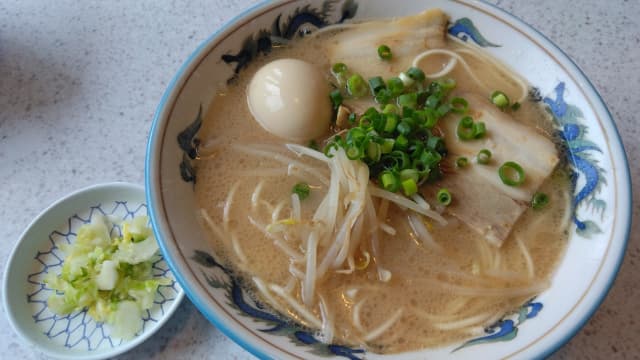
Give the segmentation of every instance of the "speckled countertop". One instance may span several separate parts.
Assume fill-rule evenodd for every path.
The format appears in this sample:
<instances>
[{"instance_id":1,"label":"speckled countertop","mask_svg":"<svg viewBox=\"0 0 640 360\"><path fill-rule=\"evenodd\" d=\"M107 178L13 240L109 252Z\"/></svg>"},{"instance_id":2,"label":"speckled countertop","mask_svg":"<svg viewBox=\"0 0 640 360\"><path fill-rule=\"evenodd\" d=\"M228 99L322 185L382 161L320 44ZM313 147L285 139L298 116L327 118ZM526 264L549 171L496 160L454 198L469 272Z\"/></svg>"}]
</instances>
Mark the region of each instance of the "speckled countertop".
<instances>
[{"instance_id":1,"label":"speckled countertop","mask_svg":"<svg viewBox=\"0 0 640 360\"><path fill-rule=\"evenodd\" d=\"M69 192L93 184L114 181L126 181L142 184L146 141L153 113L166 86L181 64L201 41L230 18L255 2L250 0L98 1L75 1L0 0L0 245L0 271L4 272L8 255L24 228L42 209ZM602 306L582 331L551 358L557 359L623 359L640 357L640 311L640 228L637 220L640 212L640 164L638 112L640 105L640 0L588 0L572 1L550 0L491 0L496 4L534 26L567 52L593 82L608 105L620 130L630 161L635 194L633 201L634 220L627 255L615 284ZM153 337L121 358L222 358L249 359L250 355L219 332L185 299L177 314ZM0 318L0 358L36 359L43 357L36 350L24 344L11 329L4 314Z\"/></svg>"}]
</instances>

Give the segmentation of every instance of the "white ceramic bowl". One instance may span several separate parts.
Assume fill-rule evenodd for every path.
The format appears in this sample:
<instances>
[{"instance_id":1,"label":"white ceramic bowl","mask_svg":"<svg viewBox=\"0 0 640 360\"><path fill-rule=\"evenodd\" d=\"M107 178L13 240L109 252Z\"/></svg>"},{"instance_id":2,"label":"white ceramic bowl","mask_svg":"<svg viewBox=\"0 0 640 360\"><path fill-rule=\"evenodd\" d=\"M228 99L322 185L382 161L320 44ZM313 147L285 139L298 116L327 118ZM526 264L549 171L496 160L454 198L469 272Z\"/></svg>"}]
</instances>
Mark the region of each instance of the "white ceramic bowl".
<instances>
[{"instance_id":1,"label":"white ceramic bowl","mask_svg":"<svg viewBox=\"0 0 640 360\"><path fill-rule=\"evenodd\" d=\"M236 280L229 276L197 221L193 185L198 170L192 167L197 128L216 90L253 58L269 48L271 44L265 34L276 29L280 37L315 29L314 25L335 23L341 20L375 18L413 14L427 7L440 7L451 16L449 35L475 43L526 77L537 90L534 94L546 104L555 117L558 130L566 141L575 175L574 214L568 250L553 279L551 288L513 314L506 314L501 322L490 328L485 336L442 348L396 355L400 358L533 358L549 355L571 338L597 309L613 282L624 254L630 223L630 181L626 157L611 116L599 95L581 71L565 54L542 35L518 19L490 5L476 1L412 1L363 0L359 1L337 1L326 14L321 11L323 1L281 1L264 3L247 10L205 41L187 61L173 80L161 101L152 126L146 161L146 186L151 215L163 253L187 294L204 315L230 337L260 358L312 358L330 356L360 358L378 358L376 354L364 354L360 350L320 343L302 329L287 325L250 302ZM264 330L282 325L286 330L270 332Z\"/></svg>"},{"instance_id":2,"label":"white ceramic bowl","mask_svg":"<svg viewBox=\"0 0 640 360\"><path fill-rule=\"evenodd\" d=\"M44 277L49 273L58 274L62 268L64 256L59 245L73 243L79 227L91 221L93 217L105 215L119 219L126 220L141 215L147 215L144 190L141 186L127 183L106 183L79 190L61 199L43 211L25 230L9 258L3 281L3 303L12 327L24 340L49 357L68 359L104 359L123 353L142 343L152 335L168 320L179 305L184 293L173 277L167 264L162 258L153 264L154 276L170 277L172 284L158 288L154 306L143 315L143 330L128 342L111 336L109 327L94 321L85 310L61 316L55 314L47 307L47 298L55 292L44 284Z\"/></svg>"}]
</instances>

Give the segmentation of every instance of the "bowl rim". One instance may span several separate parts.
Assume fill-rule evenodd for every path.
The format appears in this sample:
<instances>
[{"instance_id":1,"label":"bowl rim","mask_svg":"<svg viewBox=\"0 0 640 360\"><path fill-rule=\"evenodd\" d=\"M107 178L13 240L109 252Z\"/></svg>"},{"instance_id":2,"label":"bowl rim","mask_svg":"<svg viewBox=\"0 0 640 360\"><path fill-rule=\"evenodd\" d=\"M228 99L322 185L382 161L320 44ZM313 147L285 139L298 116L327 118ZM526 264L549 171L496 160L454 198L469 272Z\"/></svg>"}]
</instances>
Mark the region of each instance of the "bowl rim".
<instances>
[{"instance_id":1,"label":"bowl rim","mask_svg":"<svg viewBox=\"0 0 640 360\"><path fill-rule=\"evenodd\" d=\"M601 267L605 264L607 258L614 263L609 266L610 273L607 279L601 280L605 284L601 292L592 298L591 305L562 335L551 341L550 345L542 347L534 356L548 357L558 350L576 335L595 313L602 303L611 289L620 270L628 244L631 226L632 208L631 195L632 189L628 160L621 137L611 113L599 92L583 71L564 51L538 30L516 16L494 5L481 0L453 0L479 10L498 19L519 30L544 50L557 52L557 58L566 65L565 68L579 84L594 110L597 108L603 111L601 131L606 133L602 127L602 123L610 125L609 146L611 153L619 157L621 167L615 170L621 186L618 198L627 202L626 208L619 209L620 217L619 250L617 254L611 253L602 259ZM167 262L173 271L177 268L182 260L173 257L157 222L155 210L158 205L154 197L159 189L155 189L153 164L158 161L154 157L154 152L161 141L159 131L165 126L170 115L169 106L174 103L192 70L200 64L212 49L218 39L237 28L239 23L243 22L262 10L278 7L297 0L281 0L275 1L264 0L245 9L221 26L203 41L197 47L183 63L167 87L155 112L150 130L145 163L145 186L150 216L155 234ZM227 336L246 350L260 358L270 358L269 351L257 345L260 339L256 337L246 339L228 325L196 295L201 290L196 286L191 286L181 272L175 271L174 275L179 282L187 296L205 317ZM515 353L528 350L526 346ZM623 197L628 192L629 198ZM596 273L594 281L599 277Z\"/></svg>"},{"instance_id":2,"label":"bowl rim","mask_svg":"<svg viewBox=\"0 0 640 360\"><path fill-rule=\"evenodd\" d=\"M179 287L174 301L161 318L148 330L143 332L134 338L110 349L99 351L93 355L89 352L79 351L75 353L65 354L57 351L53 351L42 345L28 332L20 325L20 321L11 310L9 295L9 281L13 274L12 266L15 262L20 260L20 252L28 238L26 237L32 229L44 221L67 203L81 200L93 193L98 192L129 191L134 192L142 198L146 200L144 188L139 184L117 181L91 185L76 190L59 198L45 208L28 224L20 235L9 255L2 281L2 303L6 313L9 324L14 331L24 343L34 346L40 352L50 357L61 359L80 359L95 360L109 358L126 352L141 344L154 334L169 320L178 308L184 297L185 293L182 287Z\"/></svg>"}]
</instances>

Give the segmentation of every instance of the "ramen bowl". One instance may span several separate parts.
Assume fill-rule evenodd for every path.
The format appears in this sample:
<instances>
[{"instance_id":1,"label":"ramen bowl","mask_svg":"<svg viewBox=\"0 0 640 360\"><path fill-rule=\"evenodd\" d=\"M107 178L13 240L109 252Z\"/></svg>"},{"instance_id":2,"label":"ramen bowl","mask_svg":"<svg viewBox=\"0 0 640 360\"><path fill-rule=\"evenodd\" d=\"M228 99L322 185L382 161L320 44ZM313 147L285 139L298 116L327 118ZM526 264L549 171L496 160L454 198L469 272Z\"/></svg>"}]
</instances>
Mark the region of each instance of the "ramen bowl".
<instances>
[{"instance_id":1,"label":"ramen bowl","mask_svg":"<svg viewBox=\"0 0 640 360\"><path fill-rule=\"evenodd\" d=\"M511 15L490 5L474 1L405 1L400 3L381 0L347 1L283 1L262 3L241 14L204 42L184 64L169 86L159 106L151 129L147 152L145 177L149 212L164 256L187 295L203 314L224 333L259 358L385 358L362 348L324 343L311 331L274 315L250 299L242 283L221 259L220 250L215 248L198 220L198 207L193 188L199 176L196 164L199 128L214 96L252 61L271 51L274 38L305 36L327 25L358 20L415 14L426 7L441 7L450 17L448 35L479 46L527 79L531 86L530 97L544 105L553 117L556 130L563 141L572 175L573 190L571 222L568 247L551 280L551 287L486 328L482 334L438 348L395 354L393 358L540 358L552 353L570 339L588 320L603 300L612 284L623 258L630 225L630 183L627 159L612 118L601 98L580 69L559 49L541 34Z\"/></svg>"}]
</instances>

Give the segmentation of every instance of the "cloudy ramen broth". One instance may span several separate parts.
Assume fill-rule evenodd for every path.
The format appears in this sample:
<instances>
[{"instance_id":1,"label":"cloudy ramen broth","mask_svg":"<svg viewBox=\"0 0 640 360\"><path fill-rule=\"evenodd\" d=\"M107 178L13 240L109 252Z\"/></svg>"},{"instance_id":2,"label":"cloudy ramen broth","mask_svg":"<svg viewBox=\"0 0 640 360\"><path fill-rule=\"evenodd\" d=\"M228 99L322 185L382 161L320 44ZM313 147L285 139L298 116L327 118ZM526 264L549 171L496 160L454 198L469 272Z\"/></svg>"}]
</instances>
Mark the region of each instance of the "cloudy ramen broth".
<instances>
[{"instance_id":1,"label":"cloudy ramen broth","mask_svg":"<svg viewBox=\"0 0 640 360\"><path fill-rule=\"evenodd\" d=\"M303 287L309 267L306 259L307 251L315 251L315 264L321 263L340 229L325 229L328 237L309 248L309 223L327 195L332 174L327 164L307 156L299 156L284 146L287 142L267 132L253 119L246 102L248 85L254 73L265 64L279 58L301 59L315 64L326 73L327 81L333 81L330 70L335 57L336 36L344 36L357 27L291 42L256 60L240 73L236 82L227 86L213 99L199 135L202 145L199 150L198 177L195 189L201 211L202 225L208 232L218 255L234 268L255 297L281 314L315 330L324 341L365 347L374 352L393 353L446 345L483 334L483 330L548 287L551 275L566 247L569 203L569 183L564 171L554 164L535 190L549 195L550 203L541 210L532 210L526 201L516 200L514 205L522 209L499 247L487 240L476 227L478 221L493 221L490 215L483 219L470 218L478 213L497 214L510 209L495 208L491 201L471 197L469 201L451 189L453 201L450 207L439 206L433 195L452 174L459 173L474 180L472 168L484 166L471 161L466 168L455 168L455 158L450 152L440 164L445 170L442 180L421 185L421 191L433 212L442 213L443 222L419 215L379 196L372 196L368 210L375 209L374 220L363 220L365 225L352 224L352 235L363 240L349 246L353 256L336 267L331 267L314 281L313 296L305 298ZM491 90L501 89L513 99L519 99L518 77L473 47L449 38L438 46L462 57L445 76L457 82L454 94L477 94L484 100L491 94L483 84L490 84ZM519 109L502 114L538 135L552 133L551 119L538 104L524 98ZM433 54L419 64L428 75L447 68L453 58L445 52ZM383 71L398 75L425 48L398 55L384 66ZM292 187L303 180L311 187L310 196L296 204L292 197ZM493 105L488 102L483 109L470 100L470 114L475 117L491 113ZM459 115L446 115L440 122L440 131L446 131L448 122L458 123ZM487 125L488 141L500 142L496 134L501 130ZM454 203L458 208L475 207L474 215L455 212ZM457 139L445 136L446 144L454 149ZM339 129L334 128L317 142L321 144ZM402 39L386 39L392 50ZM480 82L472 81L466 66L473 70ZM361 60L368 63L382 62L375 57ZM365 79L378 74L361 71ZM358 59L343 59L351 67ZM356 110L360 105L355 100L350 106ZM337 218L346 217L344 208ZM524 160L521 164L526 171L528 164ZM425 230L431 239L423 239ZM341 199L343 207L349 199Z\"/></svg>"}]
</instances>

